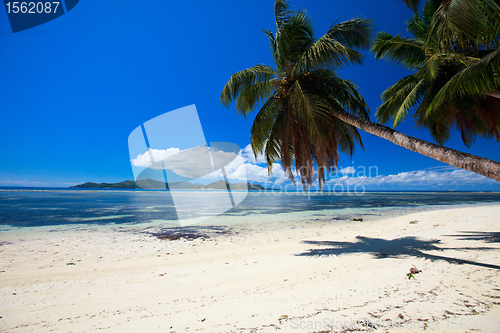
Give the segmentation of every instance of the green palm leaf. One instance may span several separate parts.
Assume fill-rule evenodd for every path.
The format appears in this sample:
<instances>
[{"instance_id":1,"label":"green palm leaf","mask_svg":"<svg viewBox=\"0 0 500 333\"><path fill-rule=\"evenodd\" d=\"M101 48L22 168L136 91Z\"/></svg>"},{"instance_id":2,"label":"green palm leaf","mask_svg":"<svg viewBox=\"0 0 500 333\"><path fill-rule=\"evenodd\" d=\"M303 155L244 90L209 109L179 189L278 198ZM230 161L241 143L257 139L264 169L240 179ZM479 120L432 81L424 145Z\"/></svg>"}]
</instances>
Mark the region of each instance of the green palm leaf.
<instances>
[{"instance_id":1,"label":"green palm leaf","mask_svg":"<svg viewBox=\"0 0 500 333\"><path fill-rule=\"evenodd\" d=\"M423 41L418 41L420 40L399 36L401 35L393 36L385 32L379 32L372 47L372 51L375 55L376 59L384 59L392 63L400 64L405 68L409 70L414 70L420 67L426 60L426 55L423 46Z\"/></svg>"},{"instance_id":2,"label":"green palm leaf","mask_svg":"<svg viewBox=\"0 0 500 333\"><path fill-rule=\"evenodd\" d=\"M254 111L254 106L258 104L263 103L274 93L277 87L278 82L278 78L274 78L268 81L255 83L241 90L236 102L236 110L242 114L246 115L250 112Z\"/></svg>"},{"instance_id":3,"label":"green palm leaf","mask_svg":"<svg viewBox=\"0 0 500 333\"><path fill-rule=\"evenodd\" d=\"M420 80L414 75L410 75L401 79L392 86L383 92L382 95L383 104L378 107L376 114L377 120L378 118L380 122L384 123L388 122L391 118L397 117L401 122L402 118L402 115L397 115L405 101L407 97L416 87L421 85Z\"/></svg>"},{"instance_id":4,"label":"green palm leaf","mask_svg":"<svg viewBox=\"0 0 500 333\"><path fill-rule=\"evenodd\" d=\"M475 95L484 96L499 89L500 85L500 48L495 51L490 53L485 57L460 71L453 76L441 89L436 95L433 100L429 105L428 112L432 112L438 108L449 99L458 97L462 97L470 95Z\"/></svg>"},{"instance_id":5,"label":"green palm leaf","mask_svg":"<svg viewBox=\"0 0 500 333\"><path fill-rule=\"evenodd\" d=\"M420 4L420 0L401 0L406 6L416 12L418 11L418 7Z\"/></svg>"},{"instance_id":6,"label":"green palm leaf","mask_svg":"<svg viewBox=\"0 0 500 333\"><path fill-rule=\"evenodd\" d=\"M351 48L358 48L365 49L369 47L371 43L371 35L373 28L373 21L359 17L350 20L333 24L329 29L326 35L335 40Z\"/></svg>"},{"instance_id":7,"label":"green palm leaf","mask_svg":"<svg viewBox=\"0 0 500 333\"><path fill-rule=\"evenodd\" d=\"M264 65L258 65L233 74L230 79L226 84L221 94L220 101L224 106L228 107L239 94L245 89L257 83L269 82L275 77L275 71L271 67ZM236 109L239 113L246 115L252 108L248 109Z\"/></svg>"},{"instance_id":8,"label":"green palm leaf","mask_svg":"<svg viewBox=\"0 0 500 333\"><path fill-rule=\"evenodd\" d=\"M271 96L262 106L260 110L257 114L251 129L251 140L252 148L256 156L263 151L274 124L278 116L280 111L280 107L278 102L275 96ZM272 161L275 162L276 158Z\"/></svg>"},{"instance_id":9,"label":"green palm leaf","mask_svg":"<svg viewBox=\"0 0 500 333\"><path fill-rule=\"evenodd\" d=\"M451 50L458 51L464 46L476 45L489 46L498 45L498 36L500 32L500 26L498 22L500 15L500 8L494 0L443 0L433 16L426 42L427 47L437 50L447 52Z\"/></svg>"},{"instance_id":10,"label":"green palm leaf","mask_svg":"<svg viewBox=\"0 0 500 333\"><path fill-rule=\"evenodd\" d=\"M394 37L386 33L379 33L372 49L376 56L401 65L407 69L416 71L412 75L402 79L382 94L383 102L376 114L380 121L385 122L392 118L394 127L405 119L411 110L415 109L414 118L417 126L428 129L434 139L441 145L450 138L453 128L458 129L465 145L470 147L478 135L499 140L500 112L497 106L500 102L500 14L497 0L427 0L421 15L417 14L408 22L408 29L416 38Z\"/></svg>"},{"instance_id":11,"label":"green palm leaf","mask_svg":"<svg viewBox=\"0 0 500 333\"><path fill-rule=\"evenodd\" d=\"M368 47L370 42L370 32L372 28L372 21L358 18L357 18L345 22L337 23L332 25L326 34L310 45L308 49L304 52L294 67L294 74L310 71L316 69L330 69L334 70L350 64L362 64L363 55L352 47L364 48Z\"/></svg>"}]
</instances>

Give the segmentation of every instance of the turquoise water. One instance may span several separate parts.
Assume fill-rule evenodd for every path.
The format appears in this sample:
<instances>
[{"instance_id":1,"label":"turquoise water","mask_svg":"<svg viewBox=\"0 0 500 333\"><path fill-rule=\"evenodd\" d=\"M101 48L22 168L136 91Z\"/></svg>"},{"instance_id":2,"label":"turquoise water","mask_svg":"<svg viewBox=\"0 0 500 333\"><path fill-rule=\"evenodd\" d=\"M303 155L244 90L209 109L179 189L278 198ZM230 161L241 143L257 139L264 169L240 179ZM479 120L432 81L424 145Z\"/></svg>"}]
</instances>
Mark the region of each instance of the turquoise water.
<instances>
[{"instance_id":1,"label":"turquoise water","mask_svg":"<svg viewBox=\"0 0 500 333\"><path fill-rule=\"evenodd\" d=\"M111 191L107 190L87 191L36 189L0 189L0 230L54 226L86 226L93 225L148 226L152 225L170 227L180 226L170 192L142 191ZM500 203L500 193L440 192L384 193L380 192L357 195L326 193L318 193L306 194L298 192L281 193L277 192L250 192L241 204L220 215L213 214L213 218L203 221L202 225L221 225L268 221L271 216L274 224L284 221L325 220L340 220L355 216L363 216L375 219L394 215L396 211L420 211L439 208L445 205L459 205ZM193 191L190 195L199 199L212 194L208 191Z\"/></svg>"}]
</instances>

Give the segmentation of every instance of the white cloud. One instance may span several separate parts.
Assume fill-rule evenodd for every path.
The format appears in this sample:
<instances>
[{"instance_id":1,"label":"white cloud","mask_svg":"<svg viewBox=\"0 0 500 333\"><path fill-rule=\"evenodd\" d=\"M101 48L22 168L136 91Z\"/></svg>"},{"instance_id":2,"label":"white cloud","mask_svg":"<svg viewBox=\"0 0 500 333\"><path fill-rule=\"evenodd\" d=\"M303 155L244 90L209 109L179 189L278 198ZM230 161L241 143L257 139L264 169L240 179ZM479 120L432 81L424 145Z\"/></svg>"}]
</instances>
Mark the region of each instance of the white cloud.
<instances>
[{"instance_id":1,"label":"white cloud","mask_svg":"<svg viewBox=\"0 0 500 333\"><path fill-rule=\"evenodd\" d=\"M18 180L0 180L0 186L11 187L68 187L74 185L83 183L83 181L81 182L77 182L73 181L69 182L62 182L48 181L50 180L44 181L38 181Z\"/></svg>"},{"instance_id":2,"label":"white cloud","mask_svg":"<svg viewBox=\"0 0 500 333\"><path fill-rule=\"evenodd\" d=\"M156 169L160 169L164 168L171 170L177 174L185 177L192 178L212 179L218 177L222 177L222 171L212 172L211 165L207 151L207 147L201 146L186 150L181 150L177 148L171 148L164 150L152 149L151 152L156 163L152 165L149 151L141 154L131 161L134 166L146 167ZM273 178L273 182L282 183L288 180L280 164L275 162L273 165L273 174L269 176L266 162L263 154L259 154L256 159L250 144L248 145L240 151L240 156L233 153L212 150L212 156L217 169L217 165L223 165L229 179L236 181L268 182ZM161 161L165 161L162 166Z\"/></svg>"},{"instance_id":3,"label":"white cloud","mask_svg":"<svg viewBox=\"0 0 500 333\"><path fill-rule=\"evenodd\" d=\"M460 189L465 190L490 189L500 189L500 184L492 179L461 169L449 167L443 168L433 168L421 170L402 172L391 175L375 175L371 176L361 175L350 177L346 176L338 178L334 178L327 181L327 185L334 186L335 184L344 185L363 186L367 189L371 189L375 190L379 189L436 190Z\"/></svg>"},{"instance_id":4,"label":"white cloud","mask_svg":"<svg viewBox=\"0 0 500 333\"><path fill-rule=\"evenodd\" d=\"M430 168L422 170L406 171L388 175L379 175L379 171L377 167L349 166L343 168L339 167L337 171L337 177L327 180L326 184L332 188L335 184L344 185L348 184L369 190L486 190L500 190L500 183L486 177L476 174L472 172L450 166L442 166ZM266 165L258 165L265 162L264 156L260 155L256 160L250 145L241 150L245 160L245 166L248 180L265 183L267 187L272 187L272 185L287 186L291 184L283 169L279 163L273 164L273 174L268 176ZM300 178L296 177L297 187L301 188ZM233 176L237 178L239 174L236 171ZM314 185L318 186L317 181Z\"/></svg>"},{"instance_id":5,"label":"white cloud","mask_svg":"<svg viewBox=\"0 0 500 333\"><path fill-rule=\"evenodd\" d=\"M272 168L272 173L270 176L268 173L267 161L263 153L258 154L257 159L250 144L241 150L241 154L244 159L247 175L249 181L261 182L282 183L289 181L280 163L273 163Z\"/></svg>"},{"instance_id":6,"label":"white cloud","mask_svg":"<svg viewBox=\"0 0 500 333\"><path fill-rule=\"evenodd\" d=\"M41 182L33 182L21 180L22 181L16 180L1 180L0 183L5 184L22 184L20 183L27 184L38 184Z\"/></svg>"},{"instance_id":7,"label":"white cloud","mask_svg":"<svg viewBox=\"0 0 500 333\"><path fill-rule=\"evenodd\" d=\"M177 148L170 148L165 150L155 149L151 149L151 154L155 163L151 163L150 151L139 155L131 161L134 166L156 169L169 169L181 176L193 179L198 178L211 179L223 176L221 171L212 172L212 166L206 145L185 150ZM224 169L229 179L246 182L247 181L265 182L269 180L267 166L261 166L257 164L265 163L263 155L259 155L256 160L250 144L242 149L240 156L235 153L212 150L212 157L215 165L215 169L220 169L216 166L224 165ZM284 174L280 164L274 164L274 177L283 178Z\"/></svg>"},{"instance_id":8,"label":"white cloud","mask_svg":"<svg viewBox=\"0 0 500 333\"><path fill-rule=\"evenodd\" d=\"M423 170L407 171L389 175L379 175L377 167L369 168L358 166L349 166L337 169L336 178L327 179L326 188L341 185L363 186L366 190L446 190L450 189L459 190L500 190L500 184L493 180L471 172L449 166L436 167ZM266 162L264 156L260 153L256 159L250 144L241 150L240 154L212 151L212 155L223 164L228 178L232 181L265 183L270 188L273 184L283 186L291 184L280 163L274 163L272 175L269 176ZM222 177L222 171L212 172L211 166L206 147L202 146L186 150L181 150L177 148L172 148L165 150L152 149L153 158L158 161L168 158L166 167L185 177L211 179L215 177ZM147 167L151 164L148 151L131 161L133 165ZM296 177L297 184L300 188L300 178Z\"/></svg>"},{"instance_id":9,"label":"white cloud","mask_svg":"<svg viewBox=\"0 0 500 333\"><path fill-rule=\"evenodd\" d=\"M261 182L265 182L268 178L267 169L257 165L245 163L241 165L232 173L228 174L228 178L235 180L244 180Z\"/></svg>"},{"instance_id":10,"label":"white cloud","mask_svg":"<svg viewBox=\"0 0 500 333\"><path fill-rule=\"evenodd\" d=\"M486 177L461 169L449 166L437 167L422 170L406 171L395 174L387 175L378 175L378 168L367 168L360 166L350 166L343 168L339 168L335 178L327 179L326 184L326 189L334 190L333 186L337 185L351 185L351 189L357 185L359 189L374 190L476 190L500 190L500 183ZM250 181L254 181L265 183L267 187L272 187L273 184L281 187L290 185L291 183L280 164L276 162L273 166L273 174L269 177L267 173L267 167L249 163L245 163L248 179ZM296 177L297 188L301 188L300 178ZM314 187L318 187L317 180ZM237 176L236 172L233 176Z\"/></svg>"},{"instance_id":11,"label":"white cloud","mask_svg":"<svg viewBox=\"0 0 500 333\"><path fill-rule=\"evenodd\" d=\"M216 170L229 164L229 168L234 167L235 158L239 157L237 153L218 150L211 150L212 160L207 146L200 146L189 149L181 150L178 148L171 148L164 150L154 149L139 155L130 162L135 166L159 170L163 169L170 170L176 174L185 177L193 179L200 178L213 178L214 174L212 168L212 162ZM237 164L244 160L240 157L240 161L236 161ZM154 162L151 161L151 155Z\"/></svg>"},{"instance_id":12,"label":"white cloud","mask_svg":"<svg viewBox=\"0 0 500 333\"><path fill-rule=\"evenodd\" d=\"M345 175L346 174L352 174L356 173L356 169L355 168L350 166L350 167L343 168L337 171Z\"/></svg>"},{"instance_id":13,"label":"white cloud","mask_svg":"<svg viewBox=\"0 0 500 333\"><path fill-rule=\"evenodd\" d=\"M260 153L255 159L255 155L253 150L251 146L251 143L241 150L241 153L246 162L253 164L261 164L266 163L266 159L263 154L264 153Z\"/></svg>"},{"instance_id":14,"label":"white cloud","mask_svg":"<svg viewBox=\"0 0 500 333\"><path fill-rule=\"evenodd\" d=\"M150 150L155 163L152 163L149 152L140 155L135 159L131 161L134 166L140 166L158 170L163 169L170 170L176 174L185 177L193 179L199 178L208 174L212 173L212 166L207 146L201 146L183 150L176 148L170 148L165 150L153 149Z\"/></svg>"},{"instance_id":15,"label":"white cloud","mask_svg":"<svg viewBox=\"0 0 500 333\"><path fill-rule=\"evenodd\" d=\"M163 160L182 151L178 148L170 148L165 150L155 149L151 149L151 153L153 157L154 161L159 161ZM145 153L138 155L135 159L131 160L132 165L142 167L150 167L152 165L150 152L146 151Z\"/></svg>"},{"instance_id":16,"label":"white cloud","mask_svg":"<svg viewBox=\"0 0 500 333\"><path fill-rule=\"evenodd\" d=\"M228 178L234 180L258 182L270 182L272 178L274 181L272 182L283 182L288 180L280 164L274 162L271 176L269 176L267 166L262 166L255 164L243 163L232 169L228 173Z\"/></svg>"}]
</instances>

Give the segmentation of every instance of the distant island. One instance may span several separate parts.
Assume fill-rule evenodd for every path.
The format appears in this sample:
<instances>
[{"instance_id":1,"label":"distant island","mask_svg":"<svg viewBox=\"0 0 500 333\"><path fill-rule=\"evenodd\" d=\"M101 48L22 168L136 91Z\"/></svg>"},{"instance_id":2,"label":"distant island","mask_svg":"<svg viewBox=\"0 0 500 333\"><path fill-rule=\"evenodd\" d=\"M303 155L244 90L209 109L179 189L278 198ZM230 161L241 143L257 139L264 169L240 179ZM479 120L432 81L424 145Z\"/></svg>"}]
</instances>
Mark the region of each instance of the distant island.
<instances>
[{"instance_id":1,"label":"distant island","mask_svg":"<svg viewBox=\"0 0 500 333\"><path fill-rule=\"evenodd\" d=\"M222 180L218 180L217 182L213 182L207 185L197 184L191 184L193 185L187 188L188 189L201 189L199 190L212 189L216 190L219 189L227 189L226 184L226 182ZM253 190L265 190L267 189L262 186L257 184L245 183L229 183L232 190L246 190L244 189ZM174 185L172 185L171 188L174 189Z\"/></svg>"},{"instance_id":2,"label":"distant island","mask_svg":"<svg viewBox=\"0 0 500 333\"><path fill-rule=\"evenodd\" d=\"M197 183L183 182L178 182L166 183L151 179L144 179L136 182L131 180L115 183L98 183L88 182L78 185L72 186L69 188L92 189L164 189L209 190L225 190L227 189L225 181L221 180L205 185ZM267 189L262 186L257 184L245 183L229 183L232 190L256 190L260 191Z\"/></svg>"}]
</instances>

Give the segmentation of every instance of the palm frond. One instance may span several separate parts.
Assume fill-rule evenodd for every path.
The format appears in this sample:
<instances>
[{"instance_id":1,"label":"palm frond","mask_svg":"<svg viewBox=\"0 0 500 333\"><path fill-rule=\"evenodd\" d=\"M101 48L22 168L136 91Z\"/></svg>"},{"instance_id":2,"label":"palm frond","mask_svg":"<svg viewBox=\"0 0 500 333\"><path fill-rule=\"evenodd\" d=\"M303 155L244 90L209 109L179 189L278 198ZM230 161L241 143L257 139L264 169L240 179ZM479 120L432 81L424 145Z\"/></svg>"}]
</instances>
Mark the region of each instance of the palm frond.
<instances>
[{"instance_id":1,"label":"palm frond","mask_svg":"<svg viewBox=\"0 0 500 333\"><path fill-rule=\"evenodd\" d=\"M256 156L261 153L264 149L267 141L270 135L272 129L280 111L280 107L278 101L275 96L271 96L263 105L260 110L257 114L253 123L251 130L251 140L252 148Z\"/></svg>"},{"instance_id":2,"label":"palm frond","mask_svg":"<svg viewBox=\"0 0 500 333\"><path fill-rule=\"evenodd\" d=\"M405 52L392 45L392 36L383 32L378 35L373 50L378 58L383 56L389 61L417 71L412 76L404 78L384 92L382 96L383 102L377 112L377 116L383 123L393 118L395 126L408 115L409 109L416 108L413 117L417 127L428 129L436 142L442 144L448 140L454 128L460 132L464 144L469 147L476 139L478 135L488 138L500 138L500 111L494 108L498 101L493 96L500 91L500 58L499 54L500 38L500 9L498 0L426 0L421 14L417 13L407 22L408 29L417 39L409 39L419 45L419 51L408 48Z\"/></svg>"},{"instance_id":3,"label":"palm frond","mask_svg":"<svg viewBox=\"0 0 500 333\"><path fill-rule=\"evenodd\" d=\"M500 17L500 8L494 0L443 0L439 7L434 14L430 26L428 37L426 41L427 47L436 50L448 52L457 50L457 48L468 47L472 43L478 45L490 45L495 42L488 36L491 36L494 40L498 40L498 33L500 33L498 21L498 17Z\"/></svg>"},{"instance_id":4,"label":"palm frond","mask_svg":"<svg viewBox=\"0 0 500 333\"><path fill-rule=\"evenodd\" d=\"M293 13L290 9L290 5L288 1L284 0L276 0L275 3L274 9L275 13L275 17L277 29L278 29L283 25L287 23Z\"/></svg>"},{"instance_id":5,"label":"palm frond","mask_svg":"<svg viewBox=\"0 0 500 333\"><path fill-rule=\"evenodd\" d=\"M372 47L372 51L375 55L375 59L384 59L392 63L398 64L409 70L414 70L420 67L426 60L426 56L422 41L405 37L399 36L401 35L393 36L385 32L379 32Z\"/></svg>"},{"instance_id":6,"label":"palm frond","mask_svg":"<svg viewBox=\"0 0 500 333\"><path fill-rule=\"evenodd\" d=\"M421 18L427 28L427 31L431 23L434 15L443 1L444 0L427 0L424 5L422 11Z\"/></svg>"},{"instance_id":7,"label":"palm frond","mask_svg":"<svg viewBox=\"0 0 500 333\"><path fill-rule=\"evenodd\" d=\"M352 63L361 64L363 59L363 54L355 50L345 46L345 45L329 37L328 35L324 35L313 44L310 47L294 65L293 74L296 75L301 72L305 72L317 69L330 69L334 70L345 67L347 65Z\"/></svg>"},{"instance_id":8,"label":"palm frond","mask_svg":"<svg viewBox=\"0 0 500 333\"><path fill-rule=\"evenodd\" d=\"M372 21L360 18L356 18L345 22L337 23L332 25L326 34L310 45L308 49L304 51L294 66L293 73L296 74L301 72L305 72L317 69L330 69L334 70L344 67L349 64L362 64L363 58L363 54L353 48L365 48L369 46L372 27Z\"/></svg>"},{"instance_id":9,"label":"palm frond","mask_svg":"<svg viewBox=\"0 0 500 333\"><path fill-rule=\"evenodd\" d=\"M418 12L418 8L420 4L420 0L401 0L406 6L415 12Z\"/></svg>"},{"instance_id":10,"label":"palm frond","mask_svg":"<svg viewBox=\"0 0 500 333\"><path fill-rule=\"evenodd\" d=\"M314 41L313 36L313 30L312 23L306 12L302 10L295 12L288 22L280 27L276 32L275 38L276 44L276 48L275 52L279 52L278 58L285 62L294 62L301 57L305 50L307 50Z\"/></svg>"},{"instance_id":11,"label":"palm frond","mask_svg":"<svg viewBox=\"0 0 500 333\"><path fill-rule=\"evenodd\" d=\"M428 31L428 25L421 17L417 12L412 18L407 21L407 30L414 36L420 40L424 40L426 36Z\"/></svg>"},{"instance_id":12,"label":"palm frond","mask_svg":"<svg viewBox=\"0 0 500 333\"><path fill-rule=\"evenodd\" d=\"M369 120L369 109L367 104L355 83L349 80L343 79L334 74L330 71L326 70L316 70L309 73L312 77L312 79L315 83L315 89L319 92L317 93L327 97L331 100L334 100L340 104L343 109L350 113L363 119Z\"/></svg>"},{"instance_id":13,"label":"palm frond","mask_svg":"<svg viewBox=\"0 0 500 333\"><path fill-rule=\"evenodd\" d=\"M260 64L234 74L231 77L224 87L219 101L227 108L239 95L242 91L248 87L258 83L268 82L274 78L276 72L271 67ZM246 116L247 109L236 109L240 113Z\"/></svg>"},{"instance_id":14,"label":"palm frond","mask_svg":"<svg viewBox=\"0 0 500 333\"><path fill-rule=\"evenodd\" d=\"M277 73L278 72L283 72L286 65L286 63L284 59L283 60L283 55L280 49L277 41L273 33L269 30L263 30L263 31L268 37L270 41L270 48L274 63L275 63Z\"/></svg>"},{"instance_id":15,"label":"palm frond","mask_svg":"<svg viewBox=\"0 0 500 333\"><path fill-rule=\"evenodd\" d=\"M256 83L245 88L240 92L239 96L236 101L236 110L240 113L244 115L254 111L254 107L259 104L265 102L276 90L278 86L277 84L278 80L276 77L268 81Z\"/></svg>"},{"instance_id":16,"label":"palm frond","mask_svg":"<svg viewBox=\"0 0 500 333\"><path fill-rule=\"evenodd\" d=\"M269 136L265 142L264 149L258 152L263 152L267 162L269 176L272 172L273 164L281 160L283 160L282 155L285 153L282 150L282 135L285 130L286 126L286 120L285 113L283 109L278 109L277 115L272 124L271 130L269 132ZM293 161L293 153L288 149L288 153L287 155L290 161ZM254 145L254 140L252 137L252 148ZM284 168L286 173L287 170Z\"/></svg>"},{"instance_id":17,"label":"palm frond","mask_svg":"<svg viewBox=\"0 0 500 333\"><path fill-rule=\"evenodd\" d=\"M414 75L410 75L403 78L398 81L392 86L387 89L383 92L381 97L383 101L382 105L379 106L376 113L376 118L382 123L387 123L390 119L395 117L401 106L405 101L407 96L418 86L423 83Z\"/></svg>"},{"instance_id":18,"label":"palm frond","mask_svg":"<svg viewBox=\"0 0 500 333\"><path fill-rule=\"evenodd\" d=\"M442 64L447 62L447 59L438 54L434 54L427 57L425 63L421 66L415 74L418 78L429 81L437 78Z\"/></svg>"},{"instance_id":19,"label":"palm frond","mask_svg":"<svg viewBox=\"0 0 500 333\"><path fill-rule=\"evenodd\" d=\"M362 142L361 136L357 128L353 126L339 120L336 120L335 128L337 129L337 135L339 138L339 148L341 152L348 155L351 159L356 150L356 145L359 145L364 150L364 146Z\"/></svg>"},{"instance_id":20,"label":"palm frond","mask_svg":"<svg viewBox=\"0 0 500 333\"><path fill-rule=\"evenodd\" d=\"M469 95L477 95L482 96L487 95L490 91L500 90L500 49L495 50L480 60L465 68L454 75L441 89L436 95L433 100L429 105L428 112L432 112L441 106L447 100L458 97L463 97Z\"/></svg>"},{"instance_id":21,"label":"palm frond","mask_svg":"<svg viewBox=\"0 0 500 333\"><path fill-rule=\"evenodd\" d=\"M335 23L330 27L326 35L335 40L351 48L359 48L364 49L369 47L371 43L371 37L374 24L372 20L359 17L342 22Z\"/></svg>"},{"instance_id":22,"label":"palm frond","mask_svg":"<svg viewBox=\"0 0 500 333\"><path fill-rule=\"evenodd\" d=\"M310 141L315 142L317 141L324 142L328 141L331 133L330 129L333 119L330 111L331 107L328 103L324 103L318 95L316 91L308 89L307 85L297 80L291 90L290 95L290 99L292 106L292 112L294 119L304 125L307 130L307 134Z\"/></svg>"},{"instance_id":23,"label":"palm frond","mask_svg":"<svg viewBox=\"0 0 500 333\"><path fill-rule=\"evenodd\" d=\"M426 85L422 80L409 91L406 95L404 99L397 110L394 115L393 127L395 127L404 120L405 120L409 110L415 107L419 104L422 94L422 88Z\"/></svg>"},{"instance_id":24,"label":"palm frond","mask_svg":"<svg viewBox=\"0 0 500 333\"><path fill-rule=\"evenodd\" d=\"M417 127L422 128L426 128L429 132L431 136L437 143L441 145L445 142L449 140L451 136L454 124L453 123L453 117L450 117L449 106L444 111L431 117L426 117L420 113L415 113L414 117L416 121Z\"/></svg>"}]
</instances>

